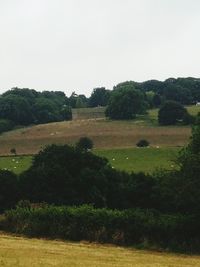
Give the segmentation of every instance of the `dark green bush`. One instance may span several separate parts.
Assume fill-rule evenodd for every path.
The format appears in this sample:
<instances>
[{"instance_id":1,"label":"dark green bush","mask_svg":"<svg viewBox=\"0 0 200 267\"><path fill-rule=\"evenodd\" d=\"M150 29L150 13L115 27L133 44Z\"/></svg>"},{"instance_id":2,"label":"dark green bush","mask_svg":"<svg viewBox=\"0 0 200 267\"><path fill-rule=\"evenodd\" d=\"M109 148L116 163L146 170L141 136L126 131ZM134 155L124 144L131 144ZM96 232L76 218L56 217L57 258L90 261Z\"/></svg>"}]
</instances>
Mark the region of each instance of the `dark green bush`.
<instances>
[{"instance_id":1,"label":"dark green bush","mask_svg":"<svg viewBox=\"0 0 200 267\"><path fill-rule=\"evenodd\" d=\"M77 143L76 145L77 147L78 148L82 150L86 150L85 151L92 149L94 144L93 143L93 142L90 138L86 137L81 137Z\"/></svg>"},{"instance_id":2,"label":"dark green bush","mask_svg":"<svg viewBox=\"0 0 200 267\"><path fill-rule=\"evenodd\" d=\"M5 215L4 228L13 232L32 236L41 237L61 238L65 239L78 241L83 240L103 242L125 245L137 245L177 250L199 251L200 246L199 220L193 216L179 215L180 214L172 215L161 214L155 211L151 210L132 209L120 211L116 210L100 209L95 209L91 206L71 207L61 207L50 206L46 207L36 207L18 208L14 210L7 211Z\"/></svg>"},{"instance_id":3,"label":"dark green bush","mask_svg":"<svg viewBox=\"0 0 200 267\"><path fill-rule=\"evenodd\" d=\"M144 139L139 140L141 141L137 141L139 142L135 145L138 147L148 147L150 143L146 140Z\"/></svg>"},{"instance_id":4,"label":"dark green bush","mask_svg":"<svg viewBox=\"0 0 200 267\"><path fill-rule=\"evenodd\" d=\"M5 211L3 210L8 209L14 207L16 203L19 199L19 186L17 178L17 176L13 173L7 170L0 170L0 212Z\"/></svg>"}]
</instances>

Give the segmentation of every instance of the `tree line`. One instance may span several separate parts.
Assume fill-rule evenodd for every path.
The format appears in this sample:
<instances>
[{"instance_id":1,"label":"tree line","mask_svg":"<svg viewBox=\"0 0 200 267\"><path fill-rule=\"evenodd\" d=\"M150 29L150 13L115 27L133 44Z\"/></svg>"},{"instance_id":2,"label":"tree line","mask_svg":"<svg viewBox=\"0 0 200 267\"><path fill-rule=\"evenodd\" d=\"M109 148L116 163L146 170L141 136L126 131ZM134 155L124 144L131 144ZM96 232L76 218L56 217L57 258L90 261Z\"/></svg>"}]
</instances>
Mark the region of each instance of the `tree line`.
<instances>
[{"instance_id":1,"label":"tree line","mask_svg":"<svg viewBox=\"0 0 200 267\"><path fill-rule=\"evenodd\" d=\"M38 92L33 89L23 88L21 89L17 87L7 91L0 96L0 132L7 131L18 125L23 126L34 124L46 123L58 121L68 120L72 119L72 115L71 108L77 108L106 106L106 116L112 119L134 119L137 114L145 114L146 110L151 108L163 106L166 102L171 101L184 105L193 104L200 101L200 79L190 78L180 78L176 79L170 78L163 82L155 80L152 80L141 83L130 81L121 83L113 87L113 90L106 89L105 87L95 88L88 99L84 94L77 95L74 91L69 98L62 91L48 91ZM191 121L187 113L183 112L185 116L185 121ZM178 119L183 119L180 115Z\"/></svg>"}]
</instances>

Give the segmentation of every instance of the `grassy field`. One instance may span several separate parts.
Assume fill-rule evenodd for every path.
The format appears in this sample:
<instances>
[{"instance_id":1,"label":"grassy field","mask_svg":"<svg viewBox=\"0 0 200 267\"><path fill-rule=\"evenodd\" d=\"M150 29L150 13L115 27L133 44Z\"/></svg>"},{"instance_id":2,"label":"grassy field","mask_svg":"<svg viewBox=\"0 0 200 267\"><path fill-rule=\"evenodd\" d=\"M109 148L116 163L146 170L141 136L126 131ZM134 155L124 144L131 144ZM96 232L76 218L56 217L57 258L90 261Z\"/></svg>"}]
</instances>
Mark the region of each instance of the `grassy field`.
<instances>
[{"instance_id":1,"label":"grassy field","mask_svg":"<svg viewBox=\"0 0 200 267\"><path fill-rule=\"evenodd\" d=\"M112 121L101 118L97 119L86 119L63 122L45 124L22 128L5 133L0 136L0 155L10 155L10 148L15 148L18 154L36 154L40 149L46 145L54 143L57 144L62 144L66 143L73 144L82 136L89 136L93 141L96 149L131 148L141 139L147 139L153 147L159 146L162 147L176 147L185 145L188 141L191 133L191 128L188 126L178 126L162 127L157 125L157 114L158 110L154 109L155 110L150 110L148 115L140 115L136 120L128 121ZM195 114L200 111L200 107L193 106L188 108L190 113Z\"/></svg>"},{"instance_id":2,"label":"grassy field","mask_svg":"<svg viewBox=\"0 0 200 267\"><path fill-rule=\"evenodd\" d=\"M109 245L102 245L83 243L76 243L57 241L51 241L40 239L31 239L0 234L0 266L5 267L45 267L49 266L66 267L73 267L77 266L84 267L99 267L103 266L110 267L131 267L135 266L140 267L200 267L200 256L191 256L179 255L168 253L154 252L117 247Z\"/></svg>"},{"instance_id":3,"label":"grassy field","mask_svg":"<svg viewBox=\"0 0 200 267\"><path fill-rule=\"evenodd\" d=\"M173 161L178 153L179 148L135 148L131 149L122 149L104 150L100 150L96 152L96 154L107 158L113 167L117 169L126 171L131 172L131 171L138 172L142 171L148 173L146 172L152 173L155 169L160 168L173 169L175 165Z\"/></svg>"},{"instance_id":4,"label":"grassy field","mask_svg":"<svg viewBox=\"0 0 200 267\"><path fill-rule=\"evenodd\" d=\"M147 172L151 172L158 168L162 167L168 169L174 168L173 160L179 149L177 148L134 148L130 149L122 149L100 150L94 150L94 153L100 156L106 157L109 161L113 168L130 172L132 171L137 172L142 171ZM15 156L17 157L9 156L4 157L0 157L0 169L5 169L10 170L18 174L29 168L31 164L32 158L31 156Z\"/></svg>"},{"instance_id":5,"label":"grassy field","mask_svg":"<svg viewBox=\"0 0 200 267\"><path fill-rule=\"evenodd\" d=\"M14 173L19 174L27 169L28 169L31 164L32 160L32 156L8 156L6 157L0 157L0 169L13 171Z\"/></svg>"},{"instance_id":6,"label":"grassy field","mask_svg":"<svg viewBox=\"0 0 200 267\"><path fill-rule=\"evenodd\" d=\"M5 133L0 136L0 155L10 155L10 148L15 148L18 154L35 154L43 147L48 144L62 144L66 143L73 144L82 136L89 136L93 140L95 149L131 148L134 147L137 142L141 139L146 139L150 142L151 146L171 147L183 146L188 142L191 132L191 128L183 126L181 127L176 126L170 127L157 127L142 125L142 122L134 121L117 121L95 120L83 120L79 121L73 121L54 123L34 126L16 130Z\"/></svg>"}]
</instances>

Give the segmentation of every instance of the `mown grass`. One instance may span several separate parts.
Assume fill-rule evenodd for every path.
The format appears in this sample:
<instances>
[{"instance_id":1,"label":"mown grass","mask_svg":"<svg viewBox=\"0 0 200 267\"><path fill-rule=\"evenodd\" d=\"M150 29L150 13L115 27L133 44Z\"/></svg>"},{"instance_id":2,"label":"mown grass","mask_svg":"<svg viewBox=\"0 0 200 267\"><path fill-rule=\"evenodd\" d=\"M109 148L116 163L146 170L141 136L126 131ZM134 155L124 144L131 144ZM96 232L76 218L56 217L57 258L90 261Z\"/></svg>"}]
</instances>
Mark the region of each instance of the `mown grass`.
<instances>
[{"instance_id":1,"label":"mown grass","mask_svg":"<svg viewBox=\"0 0 200 267\"><path fill-rule=\"evenodd\" d=\"M0 169L12 171L17 174L19 174L27 169L28 169L31 164L32 160L32 156L8 156L6 157L0 157Z\"/></svg>"},{"instance_id":2,"label":"mown grass","mask_svg":"<svg viewBox=\"0 0 200 267\"><path fill-rule=\"evenodd\" d=\"M106 157L114 168L121 170L130 172L135 171L133 172L138 172L142 171L147 173L150 172L150 173L159 168L174 169L175 167L174 161L178 152L181 148L154 148L148 147L150 148L141 148L123 149L101 150L96 151L96 154L100 156Z\"/></svg>"},{"instance_id":3,"label":"mown grass","mask_svg":"<svg viewBox=\"0 0 200 267\"><path fill-rule=\"evenodd\" d=\"M139 250L128 248L117 247L109 245L103 245L84 243L76 243L57 241L52 241L41 239L31 239L0 234L0 266L5 267L45 267L49 266L66 267L73 267L77 266L88 267L99 267L103 266L110 267L131 267L135 266L140 267L200 267L200 256L188 256L169 253L154 252Z\"/></svg>"},{"instance_id":4,"label":"mown grass","mask_svg":"<svg viewBox=\"0 0 200 267\"><path fill-rule=\"evenodd\" d=\"M174 165L173 161L178 152L179 148L154 148L142 148L120 149L98 150L94 150L94 153L100 156L107 158L112 166L117 169L130 172L132 171L137 172L143 171L147 173L148 172L153 172L156 168L160 168L173 169ZM4 157L0 157L0 169L6 169L14 172L18 174L24 171L30 167L32 160L32 156L15 156L17 157L9 156Z\"/></svg>"}]
</instances>

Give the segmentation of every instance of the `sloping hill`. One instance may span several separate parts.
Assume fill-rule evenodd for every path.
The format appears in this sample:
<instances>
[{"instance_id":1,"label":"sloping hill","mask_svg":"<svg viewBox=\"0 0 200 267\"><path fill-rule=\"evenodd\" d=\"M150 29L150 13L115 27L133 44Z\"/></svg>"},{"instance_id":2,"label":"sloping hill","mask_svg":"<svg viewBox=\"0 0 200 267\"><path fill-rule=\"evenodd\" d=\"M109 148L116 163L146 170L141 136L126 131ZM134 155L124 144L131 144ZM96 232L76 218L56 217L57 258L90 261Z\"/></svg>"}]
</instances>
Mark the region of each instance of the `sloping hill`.
<instances>
[{"instance_id":1,"label":"sloping hill","mask_svg":"<svg viewBox=\"0 0 200 267\"><path fill-rule=\"evenodd\" d=\"M141 267L151 267L155 266L162 267L200 267L200 256L188 256L154 252L130 249L111 246L107 246L85 243L76 243L56 241L51 241L40 239L31 239L6 235L5 234L0 236L0 266L9 267L28 267L32 266L39 267L53 266L62 267L71 267L75 266L90 267L97 267L104 266L109 267L113 266L118 267L130 267L134 266Z\"/></svg>"},{"instance_id":2,"label":"sloping hill","mask_svg":"<svg viewBox=\"0 0 200 267\"><path fill-rule=\"evenodd\" d=\"M99 108L78 109L74 112L77 114L76 120L37 125L30 127L23 128L9 132L0 135L0 155L6 155L10 154L10 149L15 148L18 154L35 154L45 145L54 143L58 144L62 144L66 143L73 144L82 136L89 136L94 142L95 148L102 149L125 148L129 148L134 147L137 142L141 139L146 139L150 142L151 146L172 147L184 146L188 141L191 131L190 126L177 126L159 127L157 121L158 109L149 110L149 115L139 115L136 120L130 121L110 121L105 119L103 112L104 108L98 107ZM196 115L200 111L200 107L194 106L187 107L190 114Z\"/></svg>"},{"instance_id":3,"label":"sloping hill","mask_svg":"<svg viewBox=\"0 0 200 267\"><path fill-rule=\"evenodd\" d=\"M191 132L190 127L159 127L149 126L141 121L107 121L104 119L89 119L87 120L80 120L47 124L39 125L20 129L5 133L0 136L0 155L5 155L10 154L10 149L15 148L18 154L33 154L39 151L45 145L53 143L59 144L76 142L81 136L88 136L93 140L96 148L101 148L105 149L112 148L123 148L134 147L138 140L145 138L150 142L152 146L182 146L187 142Z\"/></svg>"}]
</instances>

